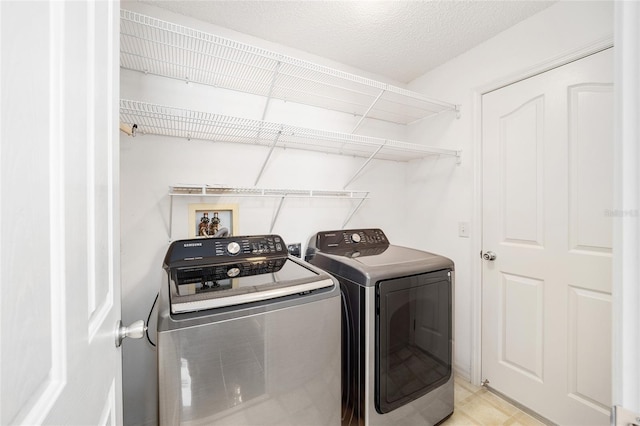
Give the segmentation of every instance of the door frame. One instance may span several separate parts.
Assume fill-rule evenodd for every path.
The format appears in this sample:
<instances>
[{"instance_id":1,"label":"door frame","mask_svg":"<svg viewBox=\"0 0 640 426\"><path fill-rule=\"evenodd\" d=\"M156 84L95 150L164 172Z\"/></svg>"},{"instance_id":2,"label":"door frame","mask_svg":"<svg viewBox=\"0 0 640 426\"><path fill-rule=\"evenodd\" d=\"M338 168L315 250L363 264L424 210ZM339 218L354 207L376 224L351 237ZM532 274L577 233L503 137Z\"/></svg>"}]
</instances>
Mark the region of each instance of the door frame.
<instances>
[{"instance_id":1,"label":"door frame","mask_svg":"<svg viewBox=\"0 0 640 426\"><path fill-rule=\"evenodd\" d=\"M480 256L482 249L482 202L483 198L482 187L482 176L483 172L482 163L482 96L490 92L567 64L607 49L613 47L614 38L610 36L595 41L589 44L554 57L535 65L499 78L472 90L472 126L473 166L474 170L473 181L472 221L471 229L478 230L471 235L471 274L472 279L471 292L471 345L470 382L475 385L480 385L483 379L481 376L482 352L482 260ZM613 311L616 311L615 298ZM614 166L618 166L618 157ZM613 247L616 252L619 248Z\"/></svg>"},{"instance_id":2,"label":"door frame","mask_svg":"<svg viewBox=\"0 0 640 426\"><path fill-rule=\"evenodd\" d=\"M640 131L637 126L636 119L640 113L640 80L637 75L640 70L640 31L637 26L640 22L640 5L636 2L616 2L614 13L615 41L618 53L615 57L615 73L614 98L616 115L614 119L615 135L614 160L614 206L623 212L614 220L613 239L613 250L618 255L613 257L613 357L613 378L612 403L636 413L633 417L640 415L640 363L637 352L640 347L640 314L638 308L640 304L640 268L636 260L640 257L640 227L638 213L640 198L640 151L638 147L640 140Z\"/></svg>"}]
</instances>

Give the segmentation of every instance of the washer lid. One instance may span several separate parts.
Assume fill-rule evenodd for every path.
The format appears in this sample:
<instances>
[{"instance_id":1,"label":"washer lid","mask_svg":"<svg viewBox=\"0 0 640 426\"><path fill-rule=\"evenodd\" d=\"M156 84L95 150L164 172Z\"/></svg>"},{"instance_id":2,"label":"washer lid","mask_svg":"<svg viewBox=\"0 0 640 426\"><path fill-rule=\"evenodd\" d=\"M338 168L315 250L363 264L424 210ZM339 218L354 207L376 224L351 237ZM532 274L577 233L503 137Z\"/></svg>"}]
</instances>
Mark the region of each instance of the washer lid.
<instances>
[{"instance_id":1,"label":"washer lid","mask_svg":"<svg viewBox=\"0 0 640 426\"><path fill-rule=\"evenodd\" d=\"M255 258L248 261L219 264L197 264L168 269L169 279L171 312L176 314L267 300L295 294L304 293L323 288L334 286L334 282L328 275L319 273L289 258Z\"/></svg>"}]
</instances>

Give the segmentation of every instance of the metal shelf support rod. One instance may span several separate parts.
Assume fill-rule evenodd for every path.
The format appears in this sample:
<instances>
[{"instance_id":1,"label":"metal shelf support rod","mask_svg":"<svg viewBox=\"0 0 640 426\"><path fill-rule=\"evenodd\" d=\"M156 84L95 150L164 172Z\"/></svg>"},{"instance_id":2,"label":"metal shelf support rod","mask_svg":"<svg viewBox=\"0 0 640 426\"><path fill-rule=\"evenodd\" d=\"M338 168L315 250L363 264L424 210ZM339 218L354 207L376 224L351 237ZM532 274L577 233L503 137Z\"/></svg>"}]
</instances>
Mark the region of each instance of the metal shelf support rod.
<instances>
[{"instance_id":1,"label":"metal shelf support rod","mask_svg":"<svg viewBox=\"0 0 640 426\"><path fill-rule=\"evenodd\" d=\"M261 178L262 175L269 160L281 134L282 134L282 130L280 130L274 139L266 158L265 159L258 175L254 184L254 186L256 186Z\"/></svg>"},{"instance_id":2,"label":"metal shelf support rod","mask_svg":"<svg viewBox=\"0 0 640 426\"><path fill-rule=\"evenodd\" d=\"M368 193L369 195L368 191L366 197L361 199L354 209L347 217L343 224L342 228L344 229L349 222L353 216L360 208L366 199L368 199Z\"/></svg>"},{"instance_id":3,"label":"metal shelf support rod","mask_svg":"<svg viewBox=\"0 0 640 426\"><path fill-rule=\"evenodd\" d=\"M356 131L361 125L364 120L368 115L378 101L385 92L387 90L383 89L377 96L367 110L362 116L356 125L351 132L352 134L356 132Z\"/></svg>"},{"instance_id":4,"label":"metal shelf support rod","mask_svg":"<svg viewBox=\"0 0 640 426\"><path fill-rule=\"evenodd\" d=\"M274 226L278 217L285 198L286 198L286 193L285 195L281 197L280 201L278 206L274 217L272 221L269 233L272 233L274 228Z\"/></svg>"},{"instance_id":5,"label":"metal shelf support rod","mask_svg":"<svg viewBox=\"0 0 640 426\"><path fill-rule=\"evenodd\" d=\"M172 226L173 206L173 195L170 194L170 202L169 221L169 242L173 241L172 240Z\"/></svg>"},{"instance_id":6,"label":"metal shelf support rod","mask_svg":"<svg viewBox=\"0 0 640 426\"><path fill-rule=\"evenodd\" d=\"M261 120L264 121L267 113L270 102L272 98L273 91L277 77L279 73L279 70L282 64L283 63L279 60L274 68L272 77L268 94L266 98L265 105L262 116Z\"/></svg>"},{"instance_id":7,"label":"metal shelf support rod","mask_svg":"<svg viewBox=\"0 0 640 426\"><path fill-rule=\"evenodd\" d=\"M385 143L381 144L376 150L361 166L348 181L344 186L343 189L346 189L349 184L354 180L369 163L380 151L384 146L386 144L386 140Z\"/></svg>"},{"instance_id":8,"label":"metal shelf support rod","mask_svg":"<svg viewBox=\"0 0 640 426\"><path fill-rule=\"evenodd\" d=\"M461 111L459 105L454 105L454 108L446 109L443 110L424 117L418 118L414 120L407 123L407 127L418 123L430 121L441 115L450 113L455 112L457 120L461 117Z\"/></svg>"}]
</instances>

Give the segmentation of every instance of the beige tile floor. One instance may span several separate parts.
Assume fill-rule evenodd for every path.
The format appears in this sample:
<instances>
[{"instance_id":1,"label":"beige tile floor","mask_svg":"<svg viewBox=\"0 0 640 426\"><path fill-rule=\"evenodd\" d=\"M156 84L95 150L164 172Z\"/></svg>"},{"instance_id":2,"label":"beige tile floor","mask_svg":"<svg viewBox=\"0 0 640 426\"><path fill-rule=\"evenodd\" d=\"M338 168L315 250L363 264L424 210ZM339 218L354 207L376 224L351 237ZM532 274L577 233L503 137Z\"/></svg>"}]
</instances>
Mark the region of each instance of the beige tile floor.
<instances>
[{"instance_id":1,"label":"beige tile floor","mask_svg":"<svg viewBox=\"0 0 640 426\"><path fill-rule=\"evenodd\" d=\"M475 386L463 379L456 377L454 384L454 393L455 397L454 406L454 414L446 421L441 425L448 426L456 426L461 425L472 426L542 426L546 425L513 405L497 396L485 388Z\"/></svg>"}]
</instances>

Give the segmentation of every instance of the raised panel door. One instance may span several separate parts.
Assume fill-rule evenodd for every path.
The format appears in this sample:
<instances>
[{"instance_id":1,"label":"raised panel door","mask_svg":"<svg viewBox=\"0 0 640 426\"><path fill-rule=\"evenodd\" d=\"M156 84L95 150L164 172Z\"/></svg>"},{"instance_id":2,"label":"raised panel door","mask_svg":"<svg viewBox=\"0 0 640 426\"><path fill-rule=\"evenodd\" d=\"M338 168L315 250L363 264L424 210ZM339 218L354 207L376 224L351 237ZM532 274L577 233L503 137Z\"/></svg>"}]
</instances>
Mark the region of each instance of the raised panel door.
<instances>
[{"instance_id":1,"label":"raised panel door","mask_svg":"<svg viewBox=\"0 0 640 426\"><path fill-rule=\"evenodd\" d=\"M116 348L114 333L120 314L118 199L118 126L116 121L118 102L118 2L94 1L63 2L29 1L0 2L0 88L1 96L0 197L1 307L0 424L87 425L122 424L121 377L121 350Z\"/></svg>"},{"instance_id":2,"label":"raised panel door","mask_svg":"<svg viewBox=\"0 0 640 426\"><path fill-rule=\"evenodd\" d=\"M483 173L483 250L497 253L494 261L483 260L482 297L482 378L493 388L556 423L566 425L608 424L611 401L611 260L612 220L607 214L613 206L613 52L609 49L483 95L482 103L483 115L482 165Z\"/></svg>"}]
</instances>

